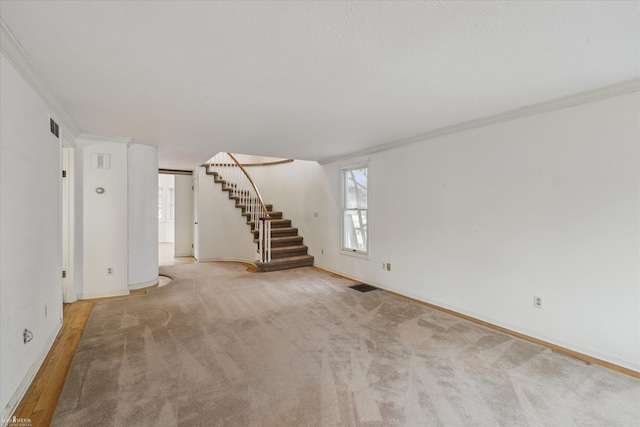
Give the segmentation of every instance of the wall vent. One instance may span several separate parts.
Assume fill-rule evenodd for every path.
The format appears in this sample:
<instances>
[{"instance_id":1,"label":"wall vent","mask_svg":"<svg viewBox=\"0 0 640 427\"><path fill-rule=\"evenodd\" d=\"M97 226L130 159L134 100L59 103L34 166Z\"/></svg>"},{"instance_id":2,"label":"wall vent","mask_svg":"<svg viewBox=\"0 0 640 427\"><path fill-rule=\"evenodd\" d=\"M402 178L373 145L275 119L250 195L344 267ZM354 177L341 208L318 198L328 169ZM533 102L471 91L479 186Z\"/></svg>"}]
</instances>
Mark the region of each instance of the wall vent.
<instances>
[{"instance_id":1,"label":"wall vent","mask_svg":"<svg viewBox=\"0 0 640 427\"><path fill-rule=\"evenodd\" d=\"M110 169L110 154L100 153L91 153L91 164L93 169Z\"/></svg>"},{"instance_id":2,"label":"wall vent","mask_svg":"<svg viewBox=\"0 0 640 427\"><path fill-rule=\"evenodd\" d=\"M59 126L51 117L50 119L50 130L52 134L59 138Z\"/></svg>"}]
</instances>

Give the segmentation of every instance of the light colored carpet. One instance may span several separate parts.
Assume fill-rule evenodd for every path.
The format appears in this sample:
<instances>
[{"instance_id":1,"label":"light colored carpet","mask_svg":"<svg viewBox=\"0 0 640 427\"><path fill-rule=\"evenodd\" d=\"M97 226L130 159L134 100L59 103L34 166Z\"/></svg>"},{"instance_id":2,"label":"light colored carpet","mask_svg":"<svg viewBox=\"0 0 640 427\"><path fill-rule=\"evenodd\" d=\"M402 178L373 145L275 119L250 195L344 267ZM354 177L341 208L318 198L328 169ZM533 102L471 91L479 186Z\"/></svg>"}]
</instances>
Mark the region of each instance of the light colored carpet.
<instances>
[{"instance_id":1,"label":"light colored carpet","mask_svg":"<svg viewBox=\"0 0 640 427\"><path fill-rule=\"evenodd\" d=\"M541 347L378 291L360 293L347 288L352 283L311 268L257 274L246 272L246 267L233 263L207 263L162 267L161 273L175 278L171 285L153 290L149 295L96 303L69 372L53 421L53 426L464 426L560 426L583 425L606 426L640 426L640 381L594 365L588 365Z\"/></svg>"}]
</instances>

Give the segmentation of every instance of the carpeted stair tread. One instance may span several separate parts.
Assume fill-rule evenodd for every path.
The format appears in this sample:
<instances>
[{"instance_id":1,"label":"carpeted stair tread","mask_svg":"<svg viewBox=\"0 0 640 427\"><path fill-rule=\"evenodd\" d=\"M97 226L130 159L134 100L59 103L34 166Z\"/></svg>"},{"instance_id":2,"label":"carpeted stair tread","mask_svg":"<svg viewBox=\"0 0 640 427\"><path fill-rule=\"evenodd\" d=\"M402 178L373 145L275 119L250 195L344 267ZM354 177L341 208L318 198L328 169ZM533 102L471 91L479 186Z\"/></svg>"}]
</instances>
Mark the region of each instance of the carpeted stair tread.
<instances>
[{"instance_id":1,"label":"carpeted stair tread","mask_svg":"<svg viewBox=\"0 0 640 427\"><path fill-rule=\"evenodd\" d=\"M269 211L269 214L272 219L282 219L283 215L283 212L279 211ZM248 212L243 212L241 215L246 217L248 218L252 215Z\"/></svg>"},{"instance_id":2,"label":"carpeted stair tread","mask_svg":"<svg viewBox=\"0 0 640 427\"><path fill-rule=\"evenodd\" d=\"M284 236L282 237L272 237L271 241L271 245L272 249L276 248L281 247L293 246L302 244L303 238L302 236ZM254 238L254 243L259 243L258 238Z\"/></svg>"},{"instance_id":3,"label":"carpeted stair tread","mask_svg":"<svg viewBox=\"0 0 640 427\"><path fill-rule=\"evenodd\" d=\"M271 221L271 225L272 229L277 228L282 228L291 227L291 220L287 219L283 219L279 218L281 219L272 219ZM254 230L254 225L253 221L247 221L247 225L250 225Z\"/></svg>"},{"instance_id":4,"label":"carpeted stair tread","mask_svg":"<svg viewBox=\"0 0 640 427\"><path fill-rule=\"evenodd\" d=\"M265 272L284 269L311 266L313 265L314 257L310 255L300 255L302 256L297 256L273 259L268 263L264 263L257 261L255 263L258 272Z\"/></svg>"},{"instance_id":5,"label":"carpeted stair tread","mask_svg":"<svg viewBox=\"0 0 640 427\"><path fill-rule=\"evenodd\" d=\"M241 204L236 203L235 207L237 208L241 208L243 212L243 214L246 209L247 205ZM265 204L267 211L271 212L273 208L273 205L271 204Z\"/></svg>"},{"instance_id":6,"label":"carpeted stair tread","mask_svg":"<svg viewBox=\"0 0 640 427\"><path fill-rule=\"evenodd\" d=\"M274 247L273 246L271 250L272 254L272 259L282 258L294 256L298 256L307 255L308 247L305 245L291 245L293 246Z\"/></svg>"},{"instance_id":7,"label":"carpeted stair tread","mask_svg":"<svg viewBox=\"0 0 640 427\"><path fill-rule=\"evenodd\" d=\"M283 227L281 228L272 228L271 230L271 234L272 238L278 236L278 237L289 236L293 236L297 235L298 231L298 229L294 227ZM253 231L254 234L254 238L258 238L259 233L258 229Z\"/></svg>"}]
</instances>

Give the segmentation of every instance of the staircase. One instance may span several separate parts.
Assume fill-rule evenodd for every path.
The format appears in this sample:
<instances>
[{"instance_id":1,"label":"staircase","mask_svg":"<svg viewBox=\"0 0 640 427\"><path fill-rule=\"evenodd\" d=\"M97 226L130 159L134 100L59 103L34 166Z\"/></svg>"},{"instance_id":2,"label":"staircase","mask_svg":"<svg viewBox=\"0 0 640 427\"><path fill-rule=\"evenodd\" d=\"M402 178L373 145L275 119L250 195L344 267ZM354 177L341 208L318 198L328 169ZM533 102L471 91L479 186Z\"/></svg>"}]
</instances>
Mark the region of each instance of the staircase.
<instances>
[{"instance_id":1,"label":"staircase","mask_svg":"<svg viewBox=\"0 0 640 427\"><path fill-rule=\"evenodd\" d=\"M292 226L291 220L283 218L283 212L273 211L272 204L264 204L271 218L271 260L268 262L254 261L258 272L266 272L301 267L313 265L314 257L307 253L308 247L303 244L303 237L298 235L298 229ZM253 235L254 243L259 244L259 235L258 224L252 218L246 197L241 197L236 190L235 184L227 181L217 172L211 172L208 167L207 174L214 176L214 182L222 185L222 191L228 192L229 199L234 200L236 208L241 209L241 214L246 220L246 224L250 226L250 230Z\"/></svg>"}]
</instances>

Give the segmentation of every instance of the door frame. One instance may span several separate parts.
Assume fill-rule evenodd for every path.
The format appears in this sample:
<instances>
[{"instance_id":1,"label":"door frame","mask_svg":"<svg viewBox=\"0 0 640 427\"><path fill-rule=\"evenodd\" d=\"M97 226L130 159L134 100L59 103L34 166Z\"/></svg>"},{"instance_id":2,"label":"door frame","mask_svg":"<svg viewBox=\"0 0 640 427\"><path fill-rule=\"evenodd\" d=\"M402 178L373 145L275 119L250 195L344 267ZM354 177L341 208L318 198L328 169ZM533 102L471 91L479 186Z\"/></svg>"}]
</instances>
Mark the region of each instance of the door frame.
<instances>
[{"instance_id":1,"label":"door frame","mask_svg":"<svg viewBox=\"0 0 640 427\"><path fill-rule=\"evenodd\" d=\"M72 144L64 138L62 138L61 151L61 169L66 172L66 177L61 177L61 207L62 229L62 265L63 269L66 273L62 280L63 303L71 303L77 301L77 293L75 287L75 279L74 275L75 261L75 172L74 164L75 150Z\"/></svg>"},{"instance_id":2,"label":"door frame","mask_svg":"<svg viewBox=\"0 0 640 427\"><path fill-rule=\"evenodd\" d=\"M199 224L198 226L199 218L199 178L197 174L193 177L193 184L192 188L193 194L193 250L192 254L194 258L198 261L199 257Z\"/></svg>"}]
</instances>

